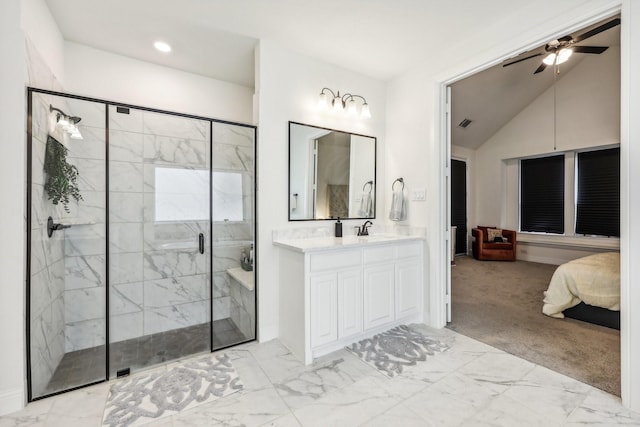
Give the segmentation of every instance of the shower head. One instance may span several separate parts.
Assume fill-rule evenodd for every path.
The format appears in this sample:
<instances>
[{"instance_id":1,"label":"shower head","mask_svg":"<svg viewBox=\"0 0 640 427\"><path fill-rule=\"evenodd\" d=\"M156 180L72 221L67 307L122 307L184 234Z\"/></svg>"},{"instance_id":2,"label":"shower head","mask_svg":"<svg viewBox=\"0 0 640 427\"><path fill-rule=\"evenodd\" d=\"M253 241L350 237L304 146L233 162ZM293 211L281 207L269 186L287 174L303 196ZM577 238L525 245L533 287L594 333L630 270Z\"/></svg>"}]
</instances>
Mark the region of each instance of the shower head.
<instances>
[{"instance_id":1,"label":"shower head","mask_svg":"<svg viewBox=\"0 0 640 427\"><path fill-rule=\"evenodd\" d=\"M61 126L63 129L69 133L72 139L83 139L77 125L81 120L81 118L77 116L70 116L61 110L50 105L50 112L56 112L56 124Z\"/></svg>"}]
</instances>

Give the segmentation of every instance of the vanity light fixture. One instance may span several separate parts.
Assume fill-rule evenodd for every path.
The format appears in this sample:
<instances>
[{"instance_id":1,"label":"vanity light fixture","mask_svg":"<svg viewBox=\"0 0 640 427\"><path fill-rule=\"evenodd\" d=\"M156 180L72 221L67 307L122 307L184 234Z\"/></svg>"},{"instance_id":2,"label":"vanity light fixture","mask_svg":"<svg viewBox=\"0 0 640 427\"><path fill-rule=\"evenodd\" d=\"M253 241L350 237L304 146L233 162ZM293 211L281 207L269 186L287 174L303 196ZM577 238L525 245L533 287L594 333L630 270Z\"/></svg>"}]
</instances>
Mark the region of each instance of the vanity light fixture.
<instances>
[{"instance_id":1,"label":"vanity light fixture","mask_svg":"<svg viewBox=\"0 0 640 427\"><path fill-rule=\"evenodd\" d=\"M171 52L172 48L171 47L168 43L161 41L157 41L155 42L154 43L154 47L159 51L164 53L168 53Z\"/></svg>"},{"instance_id":2,"label":"vanity light fixture","mask_svg":"<svg viewBox=\"0 0 640 427\"><path fill-rule=\"evenodd\" d=\"M55 113L56 117L56 124L64 129L69 134L72 139L83 139L83 138L76 124L81 121L81 118L77 116L70 116L65 113L61 110L50 105L50 112Z\"/></svg>"},{"instance_id":3,"label":"vanity light fixture","mask_svg":"<svg viewBox=\"0 0 640 427\"><path fill-rule=\"evenodd\" d=\"M334 92L330 89L325 87L320 92L318 100L318 105L320 109L326 110L330 109L334 112L338 113L346 110L349 115L358 116L358 109L356 99L362 100L359 116L363 118L370 118L371 116L369 105L364 97L354 94L347 93L341 96L339 91ZM329 98L328 93L332 96Z\"/></svg>"}]
</instances>

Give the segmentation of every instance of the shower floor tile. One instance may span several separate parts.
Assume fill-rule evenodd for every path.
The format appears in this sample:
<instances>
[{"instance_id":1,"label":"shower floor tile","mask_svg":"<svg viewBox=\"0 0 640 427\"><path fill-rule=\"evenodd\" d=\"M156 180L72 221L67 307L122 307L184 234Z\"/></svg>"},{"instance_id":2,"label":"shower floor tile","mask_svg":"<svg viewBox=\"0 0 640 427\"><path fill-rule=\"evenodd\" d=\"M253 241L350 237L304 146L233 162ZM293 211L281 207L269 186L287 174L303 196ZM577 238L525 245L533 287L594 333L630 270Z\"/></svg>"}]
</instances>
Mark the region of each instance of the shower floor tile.
<instances>
[{"instance_id":1,"label":"shower floor tile","mask_svg":"<svg viewBox=\"0 0 640 427\"><path fill-rule=\"evenodd\" d=\"M213 334L213 341L210 347L211 332L209 323L202 324L113 343L108 347L111 354L109 361L110 368L109 377L115 378L118 370L129 368L132 372L188 356L245 342L254 338L245 336L230 319L222 319L212 322ZM106 349L104 345L66 353L58 366L45 390L44 395L50 394L87 384L104 380L106 365Z\"/></svg>"}]
</instances>

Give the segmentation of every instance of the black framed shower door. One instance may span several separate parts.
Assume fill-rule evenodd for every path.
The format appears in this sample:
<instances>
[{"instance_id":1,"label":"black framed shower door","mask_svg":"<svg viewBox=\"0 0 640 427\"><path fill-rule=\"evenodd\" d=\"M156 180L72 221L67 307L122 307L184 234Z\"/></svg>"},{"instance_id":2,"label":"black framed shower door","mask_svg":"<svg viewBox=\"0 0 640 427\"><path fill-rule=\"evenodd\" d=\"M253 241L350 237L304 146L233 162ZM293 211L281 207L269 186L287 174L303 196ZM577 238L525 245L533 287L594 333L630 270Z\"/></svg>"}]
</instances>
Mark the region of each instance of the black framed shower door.
<instances>
[{"instance_id":1,"label":"black framed shower door","mask_svg":"<svg viewBox=\"0 0 640 427\"><path fill-rule=\"evenodd\" d=\"M256 339L256 306L255 275L241 270L241 254L251 251L255 242L255 127L247 125L29 88L27 147L28 167L27 222L27 345L29 401L39 399L197 353L212 351ZM55 196L69 186L76 189L66 196Z\"/></svg>"}]
</instances>

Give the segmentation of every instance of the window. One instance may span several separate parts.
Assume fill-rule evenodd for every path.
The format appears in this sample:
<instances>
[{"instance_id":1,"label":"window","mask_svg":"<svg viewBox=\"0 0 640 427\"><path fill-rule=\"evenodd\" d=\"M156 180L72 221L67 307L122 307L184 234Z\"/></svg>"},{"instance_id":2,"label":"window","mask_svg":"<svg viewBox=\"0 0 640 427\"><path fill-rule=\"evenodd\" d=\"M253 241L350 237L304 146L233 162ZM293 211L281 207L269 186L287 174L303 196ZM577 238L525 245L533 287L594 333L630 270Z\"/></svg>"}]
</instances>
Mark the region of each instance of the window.
<instances>
[{"instance_id":1,"label":"window","mask_svg":"<svg viewBox=\"0 0 640 427\"><path fill-rule=\"evenodd\" d=\"M520 165L520 230L530 232L540 232L560 234L564 234L564 154L547 157L521 160Z\"/></svg>"},{"instance_id":2,"label":"window","mask_svg":"<svg viewBox=\"0 0 640 427\"><path fill-rule=\"evenodd\" d=\"M620 237L620 148L609 149L578 153L577 157L576 216L575 234L610 236Z\"/></svg>"},{"instance_id":3,"label":"window","mask_svg":"<svg viewBox=\"0 0 640 427\"><path fill-rule=\"evenodd\" d=\"M180 168L155 167L155 221L180 221L209 220L209 171Z\"/></svg>"},{"instance_id":4,"label":"window","mask_svg":"<svg viewBox=\"0 0 640 427\"><path fill-rule=\"evenodd\" d=\"M243 190L243 178L242 173L236 172L213 172L213 221L244 221Z\"/></svg>"}]
</instances>

